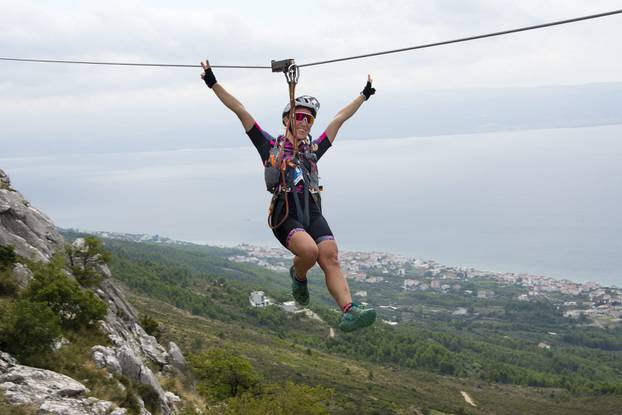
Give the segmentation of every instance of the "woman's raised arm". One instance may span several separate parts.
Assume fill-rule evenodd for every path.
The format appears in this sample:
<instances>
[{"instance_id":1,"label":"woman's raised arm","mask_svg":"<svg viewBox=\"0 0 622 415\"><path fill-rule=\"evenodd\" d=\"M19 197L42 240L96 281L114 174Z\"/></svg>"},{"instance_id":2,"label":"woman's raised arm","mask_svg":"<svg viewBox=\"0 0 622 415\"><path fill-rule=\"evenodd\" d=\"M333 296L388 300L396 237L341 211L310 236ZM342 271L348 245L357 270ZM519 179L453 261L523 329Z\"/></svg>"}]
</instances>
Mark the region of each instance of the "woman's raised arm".
<instances>
[{"instance_id":1,"label":"woman's raised arm","mask_svg":"<svg viewBox=\"0 0 622 415\"><path fill-rule=\"evenodd\" d=\"M213 90L222 103L228 108L235 113L240 120L246 132L247 132L252 128L255 123L254 119L248 112L240 101L239 101L217 82L207 59L205 62L200 62L203 69L201 77L209 88Z\"/></svg>"},{"instance_id":2,"label":"woman's raised arm","mask_svg":"<svg viewBox=\"0 0 622 415\"><path fill-rule=\"evenodd\" d=\"M375 89L372 86L372 80L371 75L368 75L367 84L361 93L350 103L336 114L332 121L329 124L326 129L326 135L332 143L335 139L337 134L343 123L351 117L369 97L375 93Z\"/></svg>"}]
</instances>

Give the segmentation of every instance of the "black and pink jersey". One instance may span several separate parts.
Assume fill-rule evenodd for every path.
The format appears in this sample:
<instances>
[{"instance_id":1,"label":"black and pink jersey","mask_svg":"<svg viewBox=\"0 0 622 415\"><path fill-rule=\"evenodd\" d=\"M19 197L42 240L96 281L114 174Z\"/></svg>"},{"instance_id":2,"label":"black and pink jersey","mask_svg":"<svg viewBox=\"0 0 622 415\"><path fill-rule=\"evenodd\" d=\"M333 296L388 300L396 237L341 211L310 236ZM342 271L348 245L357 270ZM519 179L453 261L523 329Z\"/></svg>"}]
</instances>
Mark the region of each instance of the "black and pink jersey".
<instances>
[{"instance_id":1,"label":"black and pink jersey","mask_svg":"<svg viewBox=\"0 0 622 415\"><path fill-rule=\"evenodd\" d=\"M275 144L276 140L284 140L283 135L276 138L272 136L268 133L262 130L258 123L255 123L251 129L247 133L260 155L262 162L265 164L269 157L270 151ZM315 153L318 161L332 144L325 131L317 139L313 140L309 149L310 151ZM287 139L284 146L285 157L291 157L293 154L293 144ZM299 151L304 151L305 144L301 142L299 145Z\"/></svg>"},{"instance_id":2,"label":"black and pink jersey","mask_svg":"<svg viewBox=\"0 0 622 415\"><path fill-rule=\"evenodd\" d=\"M292 209L285 210L287 216L279 227L273 229L274 234L284 247L288 249L292 237L296 232L305 231L318 243L327 240L334 240L333 234L326 220L322 214L319 198L312 197L307 199L309 193L305 193L304 188L308 187L309 183L304 183L303 174L300 167L292 168L288 167L286 173L286 182L294 185L293 191L289 192L284 196L277 199L273 208L270 222L275 224L281 222L286 200ZM272 148L284 140L284 158L293 158L293 144L282 135L276 138L262 130L256 122L247 133L258 152L264 165L269 159ZM311 167L314 171L315 182L317 179L317 168L316 163L333 144L324 131L320 136L309 144L300 143L299 151L303 153L314 153L316 158ZM297 207L306 204L308 199L308 204L302 210Z\"/></svg>"}]
</instances>

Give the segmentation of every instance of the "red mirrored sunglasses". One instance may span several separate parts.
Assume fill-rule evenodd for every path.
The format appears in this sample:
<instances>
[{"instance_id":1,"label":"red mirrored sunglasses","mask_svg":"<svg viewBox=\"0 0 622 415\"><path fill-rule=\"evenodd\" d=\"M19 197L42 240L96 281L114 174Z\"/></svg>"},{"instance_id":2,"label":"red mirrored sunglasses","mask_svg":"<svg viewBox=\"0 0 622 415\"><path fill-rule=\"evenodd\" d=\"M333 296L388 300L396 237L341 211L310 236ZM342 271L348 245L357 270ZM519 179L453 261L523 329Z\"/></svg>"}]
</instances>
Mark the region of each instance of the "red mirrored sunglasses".
<instances>
[{"instance_id":1,"label":"red mirrored sunglasses","mask_svg":"<svg viewBox=\"0 0 622 415\"><path fill-rule=\"evenodd\" d=\"M311 114L299 112L295 112L295 119L297 122L301 122L304 120L306 120L309 125L313 124L314 120L314 118Z\"/></svg>"}]
</instances>

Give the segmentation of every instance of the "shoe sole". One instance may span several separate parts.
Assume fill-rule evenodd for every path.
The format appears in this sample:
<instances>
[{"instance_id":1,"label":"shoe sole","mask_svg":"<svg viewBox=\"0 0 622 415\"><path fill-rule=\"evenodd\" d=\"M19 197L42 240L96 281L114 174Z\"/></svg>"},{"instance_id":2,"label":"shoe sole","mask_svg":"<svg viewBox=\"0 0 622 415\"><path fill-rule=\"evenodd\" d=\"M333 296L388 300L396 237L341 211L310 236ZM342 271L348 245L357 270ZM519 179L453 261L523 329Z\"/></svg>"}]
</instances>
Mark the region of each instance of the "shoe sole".
<instances>
[{"instance_id":1,"label":"shoe sole","mask_svg":"<svg viewBox=\"0 0 622 415\"><path fill-rule=\"evenodd\" d=\"M338 327L345 332L350 332L370 326L376 321L377 313L373 310L367 310L370 312L364 312L357 321L350 326Z\"/></svg>"}]
</instances>

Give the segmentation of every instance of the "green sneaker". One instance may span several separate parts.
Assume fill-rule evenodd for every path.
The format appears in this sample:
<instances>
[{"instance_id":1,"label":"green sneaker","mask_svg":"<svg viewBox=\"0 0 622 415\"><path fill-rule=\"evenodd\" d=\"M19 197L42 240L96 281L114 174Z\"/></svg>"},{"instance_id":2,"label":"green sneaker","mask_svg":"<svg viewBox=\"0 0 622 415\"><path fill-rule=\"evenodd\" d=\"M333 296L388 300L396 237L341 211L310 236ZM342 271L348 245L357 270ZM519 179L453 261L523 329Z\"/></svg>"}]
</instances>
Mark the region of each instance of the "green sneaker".
<instances>
[{"instance_id":1,"label":"green sneaker","mask_svg":"<svg viewBox=\"0 0 622 415\"><path fill-rule=\"evenodd\" d=\"M292 294L296 302L300 305L305 306L309 304L309 294L307 282L301 283L295 276L295 270L293 264L290 270L290 277L292 281Z\"/></svg>"},{"instance_id":2,"label":"green sneaker","mask_svg":"<svg viewBox=\"0 0 622 415\"><path fill-rule=\"evenodd\" d=\"M351 309L346 313L342 313L339 322L338 327L345 332L349 332L369 326L375 322L376 316L376 311L373 309L367 309L361 305L353 303Z\"/></svg>"}]
</instances>

